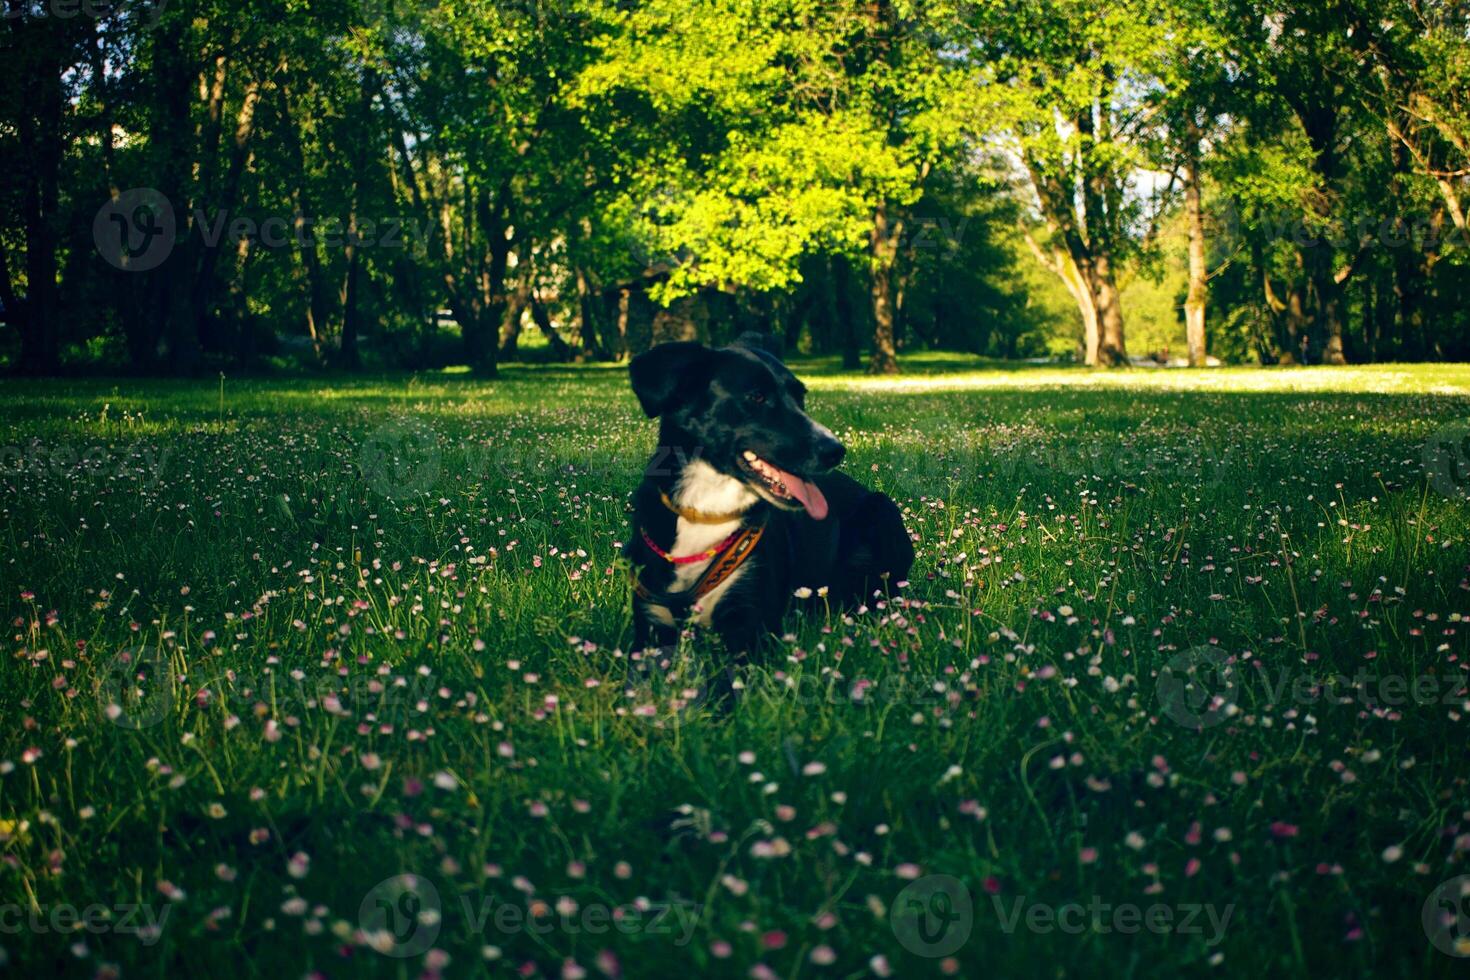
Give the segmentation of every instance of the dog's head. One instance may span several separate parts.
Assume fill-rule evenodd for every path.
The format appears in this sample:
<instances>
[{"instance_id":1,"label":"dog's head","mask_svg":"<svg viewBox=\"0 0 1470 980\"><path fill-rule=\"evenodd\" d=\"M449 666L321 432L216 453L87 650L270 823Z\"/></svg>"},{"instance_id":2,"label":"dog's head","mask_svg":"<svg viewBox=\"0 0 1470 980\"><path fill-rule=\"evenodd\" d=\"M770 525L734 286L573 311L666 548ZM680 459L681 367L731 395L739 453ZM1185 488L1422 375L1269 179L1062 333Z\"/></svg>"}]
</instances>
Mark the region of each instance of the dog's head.
<instances>
[{"instance_id":1,"label":"dog's head","mask_svg":"<svg viewBox=\"0 0 1470 980\"><path fill-rule=\"evenodd\" d=\"M804 411L805 386L774 355L746 342L717 350L692 341L662 344L634 358L630 366L631 385L646 415L661 418L665 437L697 451L699 459L723 474L739 480L776 507L794 511L804 509L816 520L826 517L827 501L811 479L837 466L846 449L829 430L812 420Z\"/></svg>"}]
</instances>

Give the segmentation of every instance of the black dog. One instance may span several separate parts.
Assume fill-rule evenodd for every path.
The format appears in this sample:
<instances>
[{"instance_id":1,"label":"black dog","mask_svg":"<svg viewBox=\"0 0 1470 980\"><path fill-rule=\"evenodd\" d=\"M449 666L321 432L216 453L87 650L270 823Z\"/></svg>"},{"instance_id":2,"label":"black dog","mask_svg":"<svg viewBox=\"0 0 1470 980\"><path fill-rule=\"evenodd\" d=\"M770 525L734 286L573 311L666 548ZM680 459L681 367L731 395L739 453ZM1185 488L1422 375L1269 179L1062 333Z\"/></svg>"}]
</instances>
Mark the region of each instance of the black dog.
<instances>
[{"instance_id":1,"label":"black dog","mask_svg":"<svg viewBox=\"0 0 1470 980\"><path fill-rule=\"evenodd\" d=\"M635 571L635 651L672 645L685 622L713 627L739 663L754 651L764 635L777 629L797 589L826 590L829 602L853 604L907 577L915 553L898 508L891 499L833 470L846 451L832 433L804 413L805 388L775 355L744 342L718 350L693 342L666 343L632 359L631 384L646 415L660 418L659 446L634 497L633 532L624 550Z\"/></svg>"}]
</instances>

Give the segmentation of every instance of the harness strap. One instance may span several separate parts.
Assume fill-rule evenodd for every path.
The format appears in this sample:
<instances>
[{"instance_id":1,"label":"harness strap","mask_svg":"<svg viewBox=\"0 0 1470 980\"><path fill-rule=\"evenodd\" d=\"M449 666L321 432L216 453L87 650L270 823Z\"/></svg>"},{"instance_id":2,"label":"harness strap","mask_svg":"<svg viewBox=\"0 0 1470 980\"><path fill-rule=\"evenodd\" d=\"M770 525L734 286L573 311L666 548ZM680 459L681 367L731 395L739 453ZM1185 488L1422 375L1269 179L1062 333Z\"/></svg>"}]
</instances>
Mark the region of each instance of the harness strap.
<instances>
[{"instance_id":1,"label":"harness strap","mask_svg":"<svg viewBox=\"0 0 1470 980\"><path fill-rule=\"evenodd\" d=\"M667 607L671 610L691 607L726 581L745 563L763 536L766 525L762 523L742 528L728 543L695 583L688 589L679 593L655 593L642 584L635 568L632 573L634 591L642 600Z\"/></svg>"}]
</instances>

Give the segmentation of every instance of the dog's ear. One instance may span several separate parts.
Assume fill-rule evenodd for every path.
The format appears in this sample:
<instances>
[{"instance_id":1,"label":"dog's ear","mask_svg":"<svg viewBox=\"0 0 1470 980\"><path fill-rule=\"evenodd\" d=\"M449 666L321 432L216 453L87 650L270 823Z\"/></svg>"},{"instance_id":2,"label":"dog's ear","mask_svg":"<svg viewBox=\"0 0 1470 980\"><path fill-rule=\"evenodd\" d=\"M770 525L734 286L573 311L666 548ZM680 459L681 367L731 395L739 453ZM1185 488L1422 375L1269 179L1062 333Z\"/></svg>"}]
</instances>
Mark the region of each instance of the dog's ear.
<instances>
[{"instance_id":1,"label":"dog's ear","mask_svg":"<svg viewBox=\"0 0 1470 980\"><path fill-rule=\"evenodd\" d=\"M651 418L657 417L672 407L680 386L714 354L713 350L699 342L681 341L662 344L634 357L630 363L629 371L632 388L647 416Z\"/></svg>"}]
</instances>

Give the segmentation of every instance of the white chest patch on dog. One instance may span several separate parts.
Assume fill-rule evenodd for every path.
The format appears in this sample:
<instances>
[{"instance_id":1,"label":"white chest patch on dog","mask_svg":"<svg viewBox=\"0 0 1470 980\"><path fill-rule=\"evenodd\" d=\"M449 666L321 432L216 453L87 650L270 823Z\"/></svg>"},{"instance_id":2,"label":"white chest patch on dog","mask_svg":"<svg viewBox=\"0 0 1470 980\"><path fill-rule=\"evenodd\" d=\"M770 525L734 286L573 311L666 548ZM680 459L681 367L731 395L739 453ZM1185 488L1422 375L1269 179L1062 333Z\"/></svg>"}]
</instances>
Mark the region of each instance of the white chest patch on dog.
<instances>
[{"instance_id":1,"label":"white chest patch on dog","mask_svg":"<svg viewBox=\"0 0 1470 980\"><path fill-rule=\"evenodd\" d=\"M709 514L742 514L761 499L744 482L719 472L705 462L697 460L686 466L671 497L676 506ZM738 517L721 524L703 524L677 518L676 537L670 553L676 555L692 554L714 547L737 531L741 522ZM705 626L710 625L712 614L720 600L745 572L743 568L736 571L698 602L698 611L691 615L692 621ZM676 565L673 579L667 588L670 593L680 593L692 588L714 559L708 561ZM651 617L665 625L674 625L673 617L666 607L651 604L646 608Z\"/></svg>"}]
</instances>

